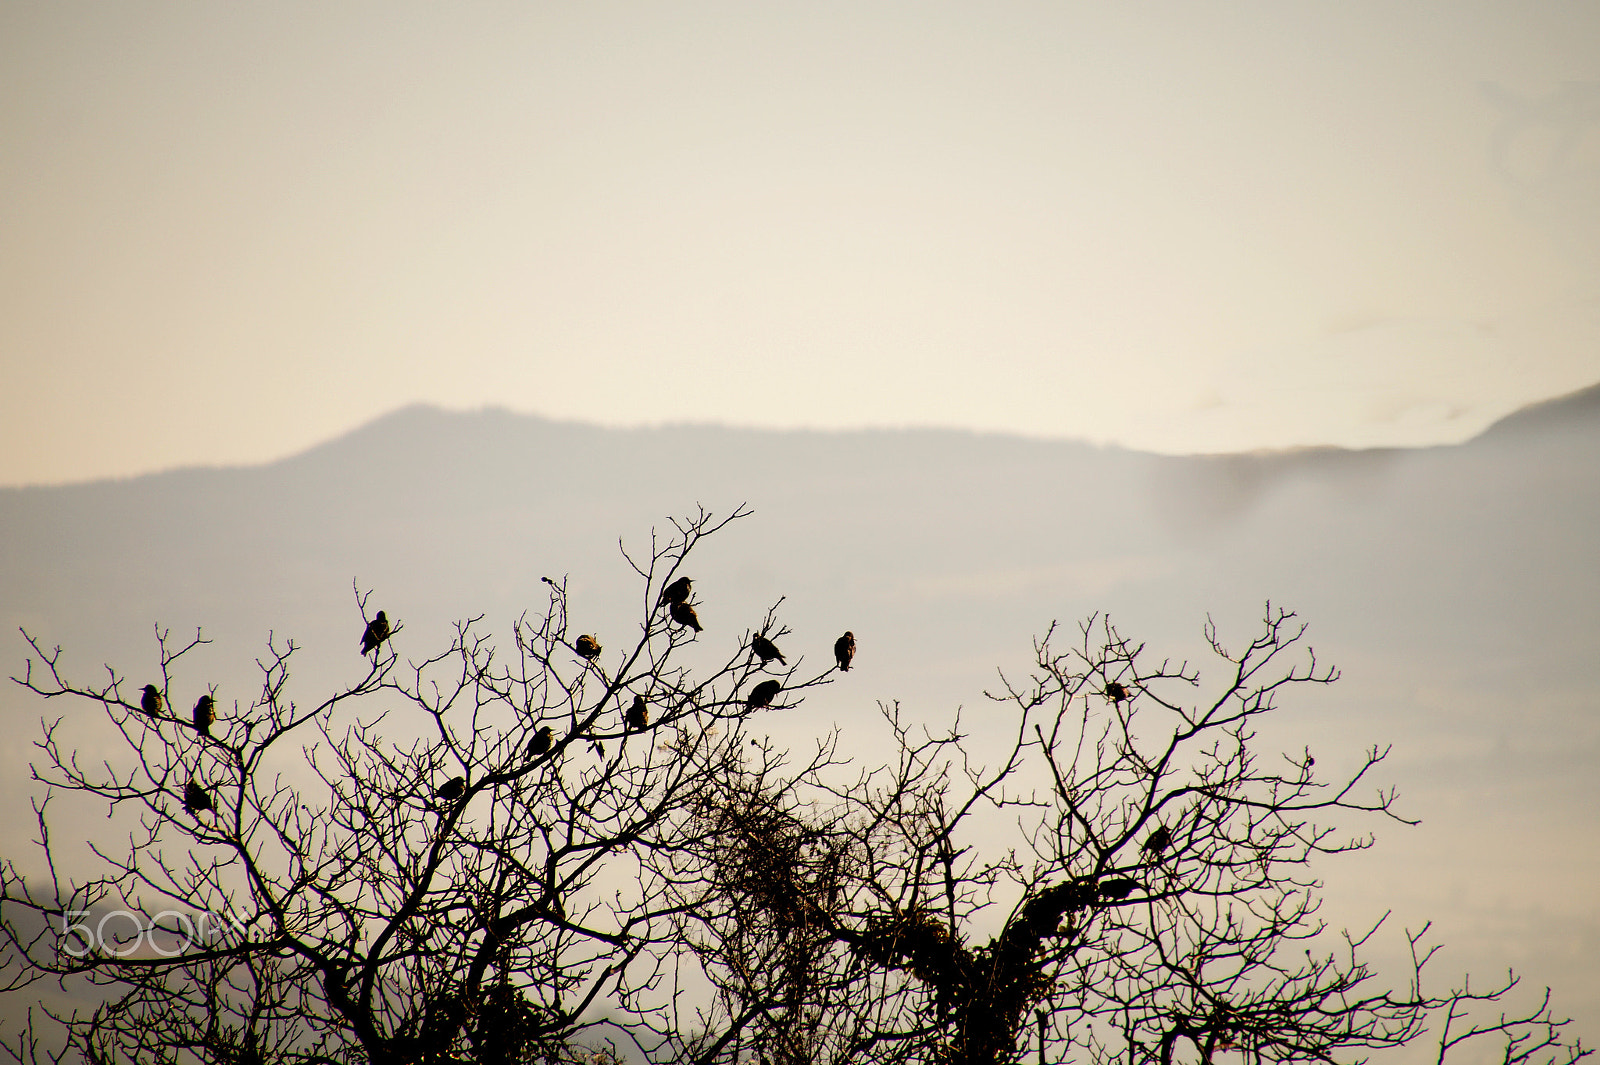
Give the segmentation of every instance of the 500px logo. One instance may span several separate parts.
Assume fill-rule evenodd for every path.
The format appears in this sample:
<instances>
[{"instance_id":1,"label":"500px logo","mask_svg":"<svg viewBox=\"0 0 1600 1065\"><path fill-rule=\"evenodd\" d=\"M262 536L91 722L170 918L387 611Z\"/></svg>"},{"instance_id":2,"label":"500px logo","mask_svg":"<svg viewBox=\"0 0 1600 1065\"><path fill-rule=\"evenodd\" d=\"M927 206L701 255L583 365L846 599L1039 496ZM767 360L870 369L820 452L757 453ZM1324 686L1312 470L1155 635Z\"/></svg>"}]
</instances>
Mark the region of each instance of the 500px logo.
<instances>
[{"instance_id":1,"label":"500px logo","mask_svg":"<svg viewBox=\"0 0 1600 1065\"><path fill-rule=\"evenodd\" d=\"M194 915L167 909L148 917L126 909L106 911L95 923L80 919L90 916L90 910L63 911L62 916L62 951L70 957L81 958L92 953L121 958L131 956L143 947L162 957L177 957L193 943L212 943L228 931L242 928L236 920L208 913Z\"/></svg>"}]
</instances>

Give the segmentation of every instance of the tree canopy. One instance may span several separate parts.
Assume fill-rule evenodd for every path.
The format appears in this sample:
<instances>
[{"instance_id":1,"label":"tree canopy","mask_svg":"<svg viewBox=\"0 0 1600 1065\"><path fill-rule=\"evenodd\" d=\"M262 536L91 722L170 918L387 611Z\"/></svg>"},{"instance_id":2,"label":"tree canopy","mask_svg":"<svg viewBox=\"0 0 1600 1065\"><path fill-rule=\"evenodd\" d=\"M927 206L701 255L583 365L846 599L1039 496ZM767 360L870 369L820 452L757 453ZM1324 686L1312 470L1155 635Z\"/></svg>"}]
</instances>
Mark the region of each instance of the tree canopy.
<instances>
[{"instance_id":1,"label":"tree canopy","mask_svg":"<svg viewBox=\"0 0 1600 1065\"><path fill-rule=\"evenodd\" d=\"M1334 682L1293 614L1269 605L1253 637L1231 647L1208 621L1205 668L1153 656L1101 615L1036 639L1031 672L1004 680L981 758L959 716L937 727L882 705L883 757L828 729L806 751L782 750L756 727L763 715L796 711L819 686L853 681L854 633L790 633L777 603L740 635L700 623L691 558L744 511L721 517L699 510L628 560L642 586L636 636L586 615L563 580L547 579L548 603L518 620L504 654L475 619L460 623L448 648L422 655L407 645L403 615L361 608L349 653L368 656L361 679L311 705L287 696L295 643L270 639L255 698L228 714L190 663L204 640L159 633L153 670L79 682L36 637L18 682L44 699L79 704L41 725L35 807L45 875L0 860L0 933L9 949L4 978L13 994L56 980L86 1003L76 1012L42 1008L0 1043L17 1062L373 1063L648 1061L712 1063L935 1062L1347 1062L1430 1038L1438 1060L1487 1039L1506 1065L1570 1065L1588 1054L1547 1006L1476 1020L1473 1005L1499 1002L1515 981L1431 990L1427 932L1408 933L1410 970L1382 980L1363 959L1374 928L1336 933L1322 924L1316 863L1372 845L1375 822L1403 822L1394 794L1372 779L1386 752L1374 747L1346 774L1327 777L1309 751L1262 752L1256 728L1302 690ZM51 824L57 793L100 799L114 816L91 842L99 869L71 868ZM727 649L712 669L691 670L683 652L693 642ZM170 712L199 690L192 721ZM828 666L807 673L801 640Z\"/></svg>"}]
</instances>

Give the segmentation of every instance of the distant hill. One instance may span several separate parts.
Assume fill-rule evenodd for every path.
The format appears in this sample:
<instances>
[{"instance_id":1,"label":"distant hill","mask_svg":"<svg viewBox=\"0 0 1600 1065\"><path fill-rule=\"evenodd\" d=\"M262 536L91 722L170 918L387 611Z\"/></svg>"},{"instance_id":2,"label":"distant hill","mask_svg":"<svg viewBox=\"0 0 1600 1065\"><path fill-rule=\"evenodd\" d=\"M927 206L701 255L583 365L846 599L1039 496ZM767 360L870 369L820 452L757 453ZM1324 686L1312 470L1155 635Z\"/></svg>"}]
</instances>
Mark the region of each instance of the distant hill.
<instances>
[{"instance_id":1,"label":"distant hill","mask_svg":"<svg viewBox=\"0 0 1600 1065\"><path fill-rule=\"evenodd\" d=\"M1592 431L1600 416L1600 383L1585 389L1525 407L1499 420L1478 436L1478 441L1498 441L1512 435L1530 435L1566 430L1581 432Z\"/></svg>"},{"instance_id":2,"label":"distant hill","mask_svg":"<svg viewBox=\"0 0 1600 1065\"><path fill-rule=\"evenodd\" d=\"M1514 414L1465 445L1414 450L1334 449L1188 458L956 431L772 432L693 426L616 431L489 410L463 414L409 407L288 460L251 468L180 470L122 481L0 491L0 623L62 645L81 676L107 660L138 677L151 667L153 623L215 637L201 662L225 697L247 699L267 631L303 645L297 681L314 694L360 668L352 579L404 626L402 655L437 649L455 619L479 614L502 634L516 615L544 603L539 576L568 574L581 627L626 639L640 599L617 549L647 550L650 527L700 504L720 513L747 502L756 514L712 542L696 563L706 640L734 640L782 596L786 651L822 658L845 627L859 636L858 669L772 728L795 742L835 721L847 728L884 699L941 722L958 706L981 735L997 668L1027 670L1033 635L1101 609L1153 649L1199 660L1198 630L1209 612L1225 635L1250 633L1266 599L1297 609L1345 680L1304 709L1284 742L1350 757L1372 742L1397 745L1390 775L1427 826L1408 835L1386 829L1385 846L1330 880L1338 910L1368 915L1392 907L1404 923L1436 918L1453 969L1470 965L1489 976L1513 962L1600 1036L1600 916L1593 905L1600 855L1600 386ZM0 748L3 800L25 812L34 723L48 709L9 686L0 705L13 723ZM28 823L16 817L0 833L7 855L25 852ZM22 665L21 638L0 643L8 673Z\"/></svg>"}]
</instances>

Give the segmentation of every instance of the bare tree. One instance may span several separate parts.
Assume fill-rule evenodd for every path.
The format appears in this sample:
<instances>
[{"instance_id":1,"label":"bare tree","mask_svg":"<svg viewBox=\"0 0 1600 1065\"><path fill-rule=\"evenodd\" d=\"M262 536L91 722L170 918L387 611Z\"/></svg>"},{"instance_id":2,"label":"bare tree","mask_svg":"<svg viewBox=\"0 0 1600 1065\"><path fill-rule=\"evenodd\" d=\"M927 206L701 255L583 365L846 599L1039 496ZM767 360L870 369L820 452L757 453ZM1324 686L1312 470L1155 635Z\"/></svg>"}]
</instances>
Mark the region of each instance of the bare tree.
<instances>
[{"instance_id":1,"label":"bare tree","mask_svg":"<svg viewBox=\"0 0 1600 1065\"><path fill-rule=\"evenodd\" d=\"M516 654L502 657L472 619L441 654L401 665L402 623L373 624L358 593L370 668L359 683L306 707L286 695L294 644L270 639L259 693L242 712L202 728L168 712L198 645L158 631L160 701L111 668L100 685L75 683L37 639L19 683L42 697L98 704L118 754L92 766L78 757L90 727L66 716L43 722L35 809L48 877L26 881L14 861L0 862L0 922L13 989L44 980L88 982L104 1001L77 1012L50 1011L2 1044L15 1060L352 1063L555 1062L632 1058L695 1062L1085 1062L1340 1061L1416 1042L1439 1017L1438 1059L1471 1040L1498 1038L1504 1062L1570 1065L1588 1054L1543 1003L1528 1013L1475 1022L1468 1009L1510 989L1428 991L1423 975L1434 948L1411 934L1412 964L1397 989L1381 987L1360 956L1372 930L1327 945L1312 862L1372 843L1336 823L1350 817L1397 820L1394 795L1367 782L1385 753L1374 749L1347 778L1321 779L1309 752L1263 759L1253 747L1256 724L1296 688L1335 680L1303 644L1303 625L1269 605L1260 635L1234 654L1206 629L1224 681L1203 696L1199 669L1149 658L1102 617L1088 619L1067 651L1039 640L1033 674L994 695L1009 725L998 755L982 762L960 724L930 730L882 708L894 752L883 766L852 763L832 733L802 758L751 736L752 720L840 677L802 674L771 652L785 634L775 605L706 677L682 666L681 648L702 636L686 560L732 520L700 511L630 562L643 585L638 636L608 651L606 625L578 620L564 582L550 580L548 609L515 625ZM90 840L106 871L73 876L51 831L54 794L104 801L127 834ZM83 916L121 911L141 942L132 950ZM45 1040L47 1016L66 1034L63 1050Z\"/></svg>"}]
</instances>

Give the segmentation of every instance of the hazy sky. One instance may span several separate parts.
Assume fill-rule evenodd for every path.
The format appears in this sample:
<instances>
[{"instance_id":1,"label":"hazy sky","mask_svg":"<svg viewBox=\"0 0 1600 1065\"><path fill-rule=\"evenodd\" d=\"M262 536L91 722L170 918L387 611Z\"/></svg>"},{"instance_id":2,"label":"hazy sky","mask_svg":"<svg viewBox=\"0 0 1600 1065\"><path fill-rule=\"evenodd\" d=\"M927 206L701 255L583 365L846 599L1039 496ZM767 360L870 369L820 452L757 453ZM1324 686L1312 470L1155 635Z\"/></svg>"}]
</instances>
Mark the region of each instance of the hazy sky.
<instances>
[{"instance_id":1,"label":"hazy sky","mask_svg":"<svg viewBox=\"0 0 1600 1065\"><path fill-rule=\"evenodd\" d=\"M261 461L300 449L410 401L511 409L612 424L707 421L770 426L946 425L1106 440L1167 451L1458 441L1518 405L1600 381L1600 5L1589 3L1273 3L695 4L88 4L9 2L0 11L0 484L131 474L183 463Z\"/></svg>"}]
</instances>

